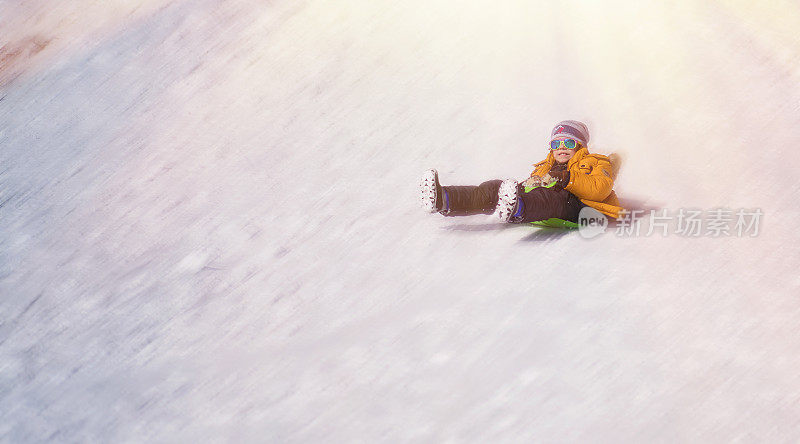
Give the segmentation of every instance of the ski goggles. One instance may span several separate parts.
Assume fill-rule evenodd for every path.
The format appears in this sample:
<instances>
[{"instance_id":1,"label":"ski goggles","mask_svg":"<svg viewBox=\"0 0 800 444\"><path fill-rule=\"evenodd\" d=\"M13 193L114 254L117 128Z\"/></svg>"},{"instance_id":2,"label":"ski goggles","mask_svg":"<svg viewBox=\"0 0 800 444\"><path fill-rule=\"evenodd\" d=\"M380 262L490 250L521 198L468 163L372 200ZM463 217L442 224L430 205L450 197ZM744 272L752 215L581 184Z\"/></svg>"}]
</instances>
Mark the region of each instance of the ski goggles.
<instances>
[{"instance_id":1,"label":"ski goggles","mask_svg":"<svg viewBox=\"0 0 800 444\"><path fill-rule=\"evenodd\" d=\"M566 149L575 149L577 146L577 141L573 139L565 139L561 140L552 140L550 143L550 149L555 150L560 149L561 145Z\"/></svg>"}]
</instances>

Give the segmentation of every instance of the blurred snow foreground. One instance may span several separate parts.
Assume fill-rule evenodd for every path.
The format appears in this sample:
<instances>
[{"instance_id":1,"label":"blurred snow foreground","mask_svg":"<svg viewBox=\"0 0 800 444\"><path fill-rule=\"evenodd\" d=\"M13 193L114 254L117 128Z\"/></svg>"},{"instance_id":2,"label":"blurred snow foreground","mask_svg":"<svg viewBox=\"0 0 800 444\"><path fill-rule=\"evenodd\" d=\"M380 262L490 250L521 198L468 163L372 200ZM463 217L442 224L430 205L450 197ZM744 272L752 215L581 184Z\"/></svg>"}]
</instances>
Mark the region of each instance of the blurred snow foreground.
<instances>
[{"instance_id":1,"label":"blurred snow foreground","mask_svg":"<svg viewBox=\"0 0 800 444\"><path fill-rule=\"evenodd\" d=\"M363 442L800 441L800 289L797 217L800 123L800 6L790 1L750 7L746 1L614 2L495 2L226 0L49 2L0 2L0 397L0 442ZM438 167L444 184L476 184L485 179L527 176L533 163L545 157L550 127L562 119L581 119L589 124L595 152L621 152L627 157L616 186L618 194L676 214L682 209L762 212L758 233L710 233L687 236L671 224L667 233L606 233L588 241L574 233L499 224L487 217L449 218L425 214L416 206L416 180L425 168Z\"/></svg>"}]
</instances>

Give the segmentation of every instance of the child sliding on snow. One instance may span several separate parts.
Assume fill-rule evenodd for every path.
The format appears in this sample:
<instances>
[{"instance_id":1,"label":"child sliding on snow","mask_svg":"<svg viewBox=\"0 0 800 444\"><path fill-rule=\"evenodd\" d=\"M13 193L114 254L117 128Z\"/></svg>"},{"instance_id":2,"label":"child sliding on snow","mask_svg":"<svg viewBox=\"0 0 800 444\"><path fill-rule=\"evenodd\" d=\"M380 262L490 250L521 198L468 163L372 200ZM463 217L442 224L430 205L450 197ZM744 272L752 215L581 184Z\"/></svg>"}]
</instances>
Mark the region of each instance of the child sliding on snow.
<instances>
[{"instance_id":1,"label":"child sliding on snow","mask_svg":"<svg viewBox=\"0 0 800 444\"><path fill-rule=\"evenodd\" d=\"M617 218L621 209L613 188L615 173L608 156L588 153L589 132L585 124L573 120L559 122L551 132L550 149L545 160L536 164L531 176L521 184L512 179L487 181L477 186L440 186L437 171L432 169L425 173L420 183L420 196L424 207L430 212L438 212L446 216L460 216L493 213L503 221L511 223L538 222L554 219L576 223L582 208L589 206L612 218Z\"/></svg>"}]
</instances>

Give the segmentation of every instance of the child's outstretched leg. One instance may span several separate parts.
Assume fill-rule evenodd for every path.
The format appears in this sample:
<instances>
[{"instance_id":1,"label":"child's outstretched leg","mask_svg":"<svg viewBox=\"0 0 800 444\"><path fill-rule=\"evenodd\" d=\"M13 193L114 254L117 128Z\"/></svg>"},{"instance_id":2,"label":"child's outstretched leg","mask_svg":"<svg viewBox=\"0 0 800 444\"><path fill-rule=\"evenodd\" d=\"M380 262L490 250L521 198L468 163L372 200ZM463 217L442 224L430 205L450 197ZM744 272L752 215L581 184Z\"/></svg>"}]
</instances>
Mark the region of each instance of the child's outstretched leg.
<instances>
[{"instance_id":1,"label":"child's outstretched leg","mask_svg":"<svg viewBox=\"0 0 800 444\"><path fill-rule=\"evenodd\" d=\"M538 187L526 193L522 192L518 195L519 203L517 211L515 215L514 221L521 222L530 222L546 220L551 218L555 218L577 223L580 210L585 206L576 196L563 189Z\"/></svg>"},{"instance_id":2,"label":"child's outstretched leg","mask_svg":"<svg viewBox=\"0 0 800 444\"><path fill-rule=\"evenodd\" d=\"M502 181L498 180L487 181L477 186L441 186L438 179L438 174L436 170L431 169L424 174L420 182L420 198L424 209L429 212L438 212L446 216L463 216L481 214L492 214L495 210L498 200L498 190Z\"/></svg>"}]
</instances>

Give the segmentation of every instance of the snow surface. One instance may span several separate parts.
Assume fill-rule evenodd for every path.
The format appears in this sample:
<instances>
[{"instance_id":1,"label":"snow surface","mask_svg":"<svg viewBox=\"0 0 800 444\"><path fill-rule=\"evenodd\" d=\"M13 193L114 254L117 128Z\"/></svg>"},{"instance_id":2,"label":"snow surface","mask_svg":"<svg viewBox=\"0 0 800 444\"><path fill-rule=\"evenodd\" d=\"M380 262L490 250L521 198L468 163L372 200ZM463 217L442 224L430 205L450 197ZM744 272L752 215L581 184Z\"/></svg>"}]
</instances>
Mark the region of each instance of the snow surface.
<instances>
[{"instance_id":1,"label":"snow surface","mask_svg":"<svg viewBox=\"0 0 800 444\"><path fill-rule=\"evenodd\" d=\"M0 2L0 238L0 442L795 442L800 440L800 258L797 229L800 158L800 8L796 2L632 2L422 1L227 0L36 2ZM444 184L476 184L485 179L527 176L533 163L544 158L549 130L562 118L588 122L595 152L621 152L626 159L616 187L620 196L664 209L760 208L763 212L758 237L616 236L612 230L595 239L498 223L488 217L448 218L424 214L416 205L416 181L425 168L438 167Z\"/></svg>"}]
</instances>

